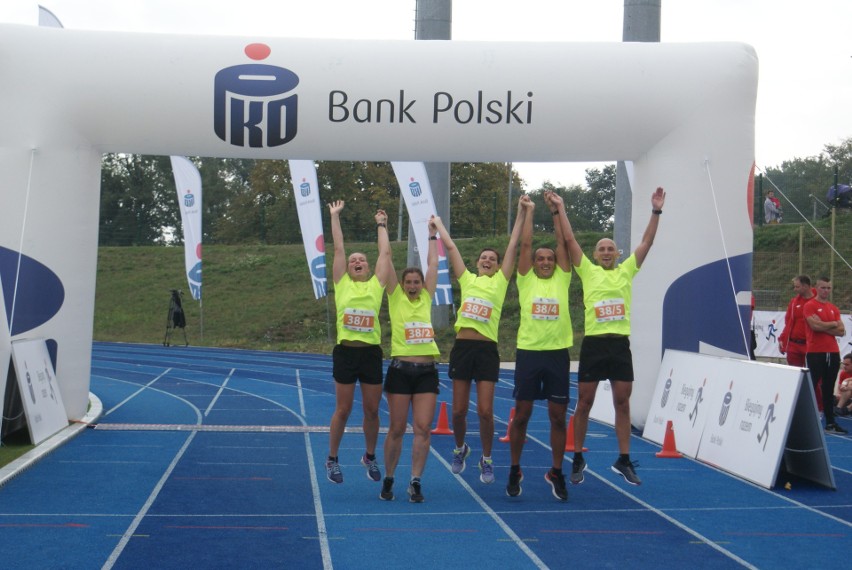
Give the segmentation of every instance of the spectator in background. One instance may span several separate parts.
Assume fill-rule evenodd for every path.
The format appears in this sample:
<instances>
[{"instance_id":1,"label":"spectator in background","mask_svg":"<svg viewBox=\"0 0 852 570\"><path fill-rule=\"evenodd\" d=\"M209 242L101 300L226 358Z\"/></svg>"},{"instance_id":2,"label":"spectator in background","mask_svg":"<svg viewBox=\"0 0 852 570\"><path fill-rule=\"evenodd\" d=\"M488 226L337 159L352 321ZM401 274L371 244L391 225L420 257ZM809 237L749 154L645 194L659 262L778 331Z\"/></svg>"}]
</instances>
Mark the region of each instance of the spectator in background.
<instances>
[{"instance_id":1,"label":"spectator in background","mask_svg":"<svg viewBox=\"0 0 852 570\"><path fill-rule=\"evenodd\" d=\"M852 414L852 352L843 357L841 368L837 381L835 395L838 399L835 411L835 415L840 416L847 416Z\"/></svg>"},{"instance_id":2,"label":"spectator in background","mask_svg":"<svg viewBox=\"0 0 852 570\"><path fill-rule=\"evenodd\" d=\"M806 303L803 309L803 315L808 325L807 334L807 350L806 359L813 383L821 385L826 433L843 435L849 433L837 424L834 417L834 386L840 366L840 356L837 338L845 335L845 327L842 322L839 309L829 301L832 287L829 277L822 276L816 282L816 296Z\"/></svg>"},{"instance_id":3,"label":"spectator in background","mask_svg":"<svg viewBox=\"0 0 852 570\"><path fill-rule=\"evenodd\" d=\"M803 307L815 294L808 275L800 275L792 279L792 285L795 295L790 301L786 311L784 328L778 338L778 347L781 354L785 355L788 365L802 368L806 368L806 337L808 326L802 314ZM823 411L821 391L820 386L815 386L815 394L819 412Z\"/></svg>"},{"instance_id":4,"label":"spectator in background","mask_svg":"<svg viewBox=\"0 0 852 570\"><path fill-rule=\"evenodd\" d=\"M780 202L775 196L773 190L769 190L766 195L766 198L764 202L764 211L766 224L777 224L781 222L782 214Z\"/></svg>"}]
</instances>

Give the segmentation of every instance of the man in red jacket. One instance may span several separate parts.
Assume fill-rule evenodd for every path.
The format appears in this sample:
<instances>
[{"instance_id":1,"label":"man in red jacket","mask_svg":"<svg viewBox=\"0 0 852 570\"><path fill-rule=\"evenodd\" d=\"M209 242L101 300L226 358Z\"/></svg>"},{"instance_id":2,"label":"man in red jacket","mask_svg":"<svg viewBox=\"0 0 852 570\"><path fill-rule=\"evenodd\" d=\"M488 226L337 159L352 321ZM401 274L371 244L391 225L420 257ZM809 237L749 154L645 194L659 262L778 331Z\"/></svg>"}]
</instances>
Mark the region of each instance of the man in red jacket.
<instances>
[{"instance_id":1,"label":"man in red jacket","mask_svg":"<svg viewBox=\"0 0 852 570\"><path fill-rule=\"evenodd\" d=\"M815 294L808 275L800 275L792 279L793 289L796 294L790 301L786 311L784 328L778 338L778 347L780 352L785 355L788 365L802 368L806 368L806 333L808 326L802 314L804 306ZM823 407L821 389L819 385L815 385L814 389L818 410L822 413Z\"/></svg>"},{"instance_id":2,"label":"man in red jacket","mask_svg":"<svg viewBox=\"0 0 852 570\"><path fill-rule=\"evenodd\" d=\"M834 385L840 366L840 354L837 338L846 335L839 308L829 302L832 286L828 277L820 277L816 283L816 296L805 304L802 313L808 325L806 332L807 346L806 360L814 385L820 384L822 390L823 410L825 414L825 432L843 435L849 433L835 422L834 411Z\"/></svg>"},{"instance_id":3,"label":"man in red jacket","mask_svg":"<svg viewBox=\"0 0 852 570\"><path fill-rule=\"evenodd\" d=\"M792 280L793 289L796 294L790 301L786 311L784 328L778 339L779 351L786 356L788 366L805 367L806 341L806 330L808 326L802 315L802 310L806 302L814 297L814 292L811 286L811 279L806 275L799 275Z\"/></svg>"}]
</instances>

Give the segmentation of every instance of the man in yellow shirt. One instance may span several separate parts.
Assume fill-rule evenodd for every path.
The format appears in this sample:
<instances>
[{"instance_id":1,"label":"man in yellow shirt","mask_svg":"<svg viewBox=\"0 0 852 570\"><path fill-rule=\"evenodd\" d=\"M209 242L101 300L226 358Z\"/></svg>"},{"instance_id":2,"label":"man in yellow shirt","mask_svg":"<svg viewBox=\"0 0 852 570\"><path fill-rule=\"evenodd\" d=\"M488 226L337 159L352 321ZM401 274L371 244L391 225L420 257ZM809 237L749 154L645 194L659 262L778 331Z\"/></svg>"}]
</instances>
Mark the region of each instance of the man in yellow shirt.
<instances>
[{"instance_id":1,"label":"man in yellow shirt","mask_svg":"<svg viewBox=\"0 0 852 570\"><path fill-rule=\"evenodd\" d=\"M629 456L631 428L630 421L630 396L632 392L633 370L629 339L630 331L630 308L633 278L639 270L653 244L665 200L665 191L658 187L652 195L652 214L641 241L630 257L620 264L617 263L619 252L614 241L610 239L601 239L596 245L593 256L597 264L593 264L583 253L565 216L560 216L566 245L576 272L583 283L585 315L585 334L581 348L578 376L578 400L574 417L574 455L570 480L574 484L583 483L586 463L581 452L587 430L589 415L600 380L611 381L613 402L615 410L615 430L619 448L619 456L611 470L621 475L629 484L640 485L641 481Z\"/></svg>"},{"instance_id":2,"label":"man in yellow shirt","mask_svg":"<svg viewBox=\"0 0 852 570\"><path fill-rule=\"evenodd\" d=\"M555 249L540 247L532 251L532 234L534 203L525 195L525 214L516 282L518 287L520 311L520 325L518 331L514 392L515 412L509 427L511 463L506 492L511 498L523 493L520 483L524 478L519 464L535 400L547 400L550 423L550 441L552 452L552 468L543 476L558 500L567 501L568 494L562 469L566 439L566 418L569 395L570 362L569 349L574 342L568 307L568 299L571 276L571 262L564 244ZM545 202L554 215L565 215L561 196L546 191ZM561 223L557 220L554 225L558 243L563 243Z\"/></svg>"}]
</instances>

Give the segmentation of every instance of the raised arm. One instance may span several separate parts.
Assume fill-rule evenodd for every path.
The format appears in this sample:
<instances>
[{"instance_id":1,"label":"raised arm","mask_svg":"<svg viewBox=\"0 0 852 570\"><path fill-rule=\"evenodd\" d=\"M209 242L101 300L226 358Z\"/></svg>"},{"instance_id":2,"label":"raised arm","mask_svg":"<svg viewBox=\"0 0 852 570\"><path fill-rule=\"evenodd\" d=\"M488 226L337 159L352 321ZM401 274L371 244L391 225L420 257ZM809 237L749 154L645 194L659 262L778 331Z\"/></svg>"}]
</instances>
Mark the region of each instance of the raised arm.
<instances>
[{"instance_id":1,"label":"raised arm","mask_svg":"<svg viewBox=\"0 0 852 570\"><path fill-rule=\"evenodd\" d=\"M504 254L501 269L507 280L510 279L515 265L515 259L517 252L517 247L524 224L525 218L525 213L524 198L529 199L526 195L522 195L519 199L518 203L516 219L507 247Z\"/></svg>"},{"instance_id":2,"label":"raised arm","mask_svg":"<svg viewBox=\"0 0 852 570\"><path fill-rule=\"evenodd\" d=\"M563 199L558 194L552 194L551 199L553 206L551 212L554 218L554 224L560 224L560 228L563 241L566 251L570 257L570 261L575 267L580 265L583 255L582 250L574 235L573 230L569 221Z\"/></svg>"},{"instance_id":3,"label":"raised arm","mask_svg":"<svg viewBox=\"0 0 852 570\"><path fill-rule=\"evenodd\" d=\"M458 249L439 217L435 216L430 221L436 225L438 235L446 250L448 259L452 267L453 274L457 280L466 270L466 267Z\"/></svg>"},{"instance_id":4,"label":"raised arm","mask_svg":"<svg viewBox=\"0 0 852 570\"><path fill-rule=\"evenodd\" d=\"M334 253L333 258L332 276L334 283L338 283L346 272L347 264L343 234L339 216L344 207L344 201L339 200L328 204L330 214Z\"/></svg>"},{"instance_id":5,"label":"raised arm","mask_svg":"<svg viewBox=\"0 0 852 570\"><path fill-rule=\"evenodd\" d=\"M425 281L424 286L429 294L430 298L433 297L437 287L439 258L438 254L437 227L433 222L434 216L427 222L429 239L428 243L427 266L425 274Z\"/></svg>"},{"instance_id":6,"label":"raised arm","mask_svg":"<svg viewBox=\"0 0 852 570\"><path fill-rule=\"evenodd\" d=\"M523 195L521 199L524 206L524 220L520 243L520 252L518 262L518 273L521 275L526 275L532 267L532 263L533 217L535 205L527 195Z\"/></svg>"},{"instance_id":7,"label":"raised arm","mask_svg":"<svg viewBox=\"0 0 852 570\"><path fill-rule=\"evenodd\" d=\"M662 187L658 187L652 195L652 212L647 226L640 243L634 250L634 254L636 258L637 267L641 267L654 241L656 235L660 217L665 200L666 194Z\"/></svg>"},{"instance_id":8,"label":"raised arm","mask_svg":"<svg viewBox=\"0 0 852 570\"><path fill-rule=\"evenodd\" d=\"M390 242L387 227L387 215L384 210L378 209L375 215L375 219L377 227L378 258L376 263L375 272L377 278L389 294L396 288L398 281L393 264Z\"/></svg>"},{"instance_id":9,"label":"raised arm","mask_svg":"<svg viewBox=\"0 0 852 570\"><path fill-rule=\"evenodd\" d=\"M545 204L550 209L553 216L554 230L557 245L556 250L556 261L558 266L564 271L569 272L571 268L571 256L565 241L563 225L557 216L561 216L565 212L564 203L561 197L557 194L550 191L545 191Z\"/></svg>"}]
</instances>

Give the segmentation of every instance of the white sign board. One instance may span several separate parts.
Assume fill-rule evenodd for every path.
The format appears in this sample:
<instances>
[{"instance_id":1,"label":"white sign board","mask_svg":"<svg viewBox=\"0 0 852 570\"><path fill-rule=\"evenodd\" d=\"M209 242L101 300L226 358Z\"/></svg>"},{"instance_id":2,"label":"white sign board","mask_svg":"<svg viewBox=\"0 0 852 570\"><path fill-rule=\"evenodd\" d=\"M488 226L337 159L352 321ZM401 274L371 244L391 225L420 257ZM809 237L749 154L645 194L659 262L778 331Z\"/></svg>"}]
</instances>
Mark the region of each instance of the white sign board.
<instances>
[{"instance_id":1,"label":"white sign board","mask_svg":"<svg viewBox=\"0 0 852 570\"><path fill-rule=\"evenodd\" d=\"M68 420L55 374L44 339L12 341L12 356L25 414L32 443L37 444L69 425Z\"/></svg>"},{"instance_id":2,"label":"white sign board","mask_svg":"<svg viewBox=\"0 0 852 570\"><path fill-rule=\"evenodd\" d=\"M660 370L661 379L657 383L643 436L661 444L664 440L667 422L672 420L678 452L693 458L697 456L705 419L707 407L706 402L713 399L708 392L708 380L703 367L670 355L690 354L676 351L668 351Z\"/></svg>"},{"instance_id":3,"label":"white sign board","mask_svg":"<svg viewBox=\"0 0 852 570\"><path fill-rule=\"evenodd\" d=\"M788 471L834 488L833 481L821 426L812 392L808 388L810 381L806 370L787 366L668 350L663 359L643 437L660 444L664 442L666 423L672 420L677 450L681 453L730 472L767 488L774 487L783 457Z\"/></svg>"},{"instance_id":4,"label":"white sign board","mask_svg":"<svg viewBox=\"0 0 852 570\"><path fill-rule=\"evenodd\" d=\"M786 315L784 311L755 311L753 321L757 346L755 353L757 357L785 358L785 355L781 354L778 344L778 338L784 329ZM852 352L852 314L842 314L841 319L845 326L846 332L844 336L836 338L841 356Z\"/></svg>"}]
</instances>

